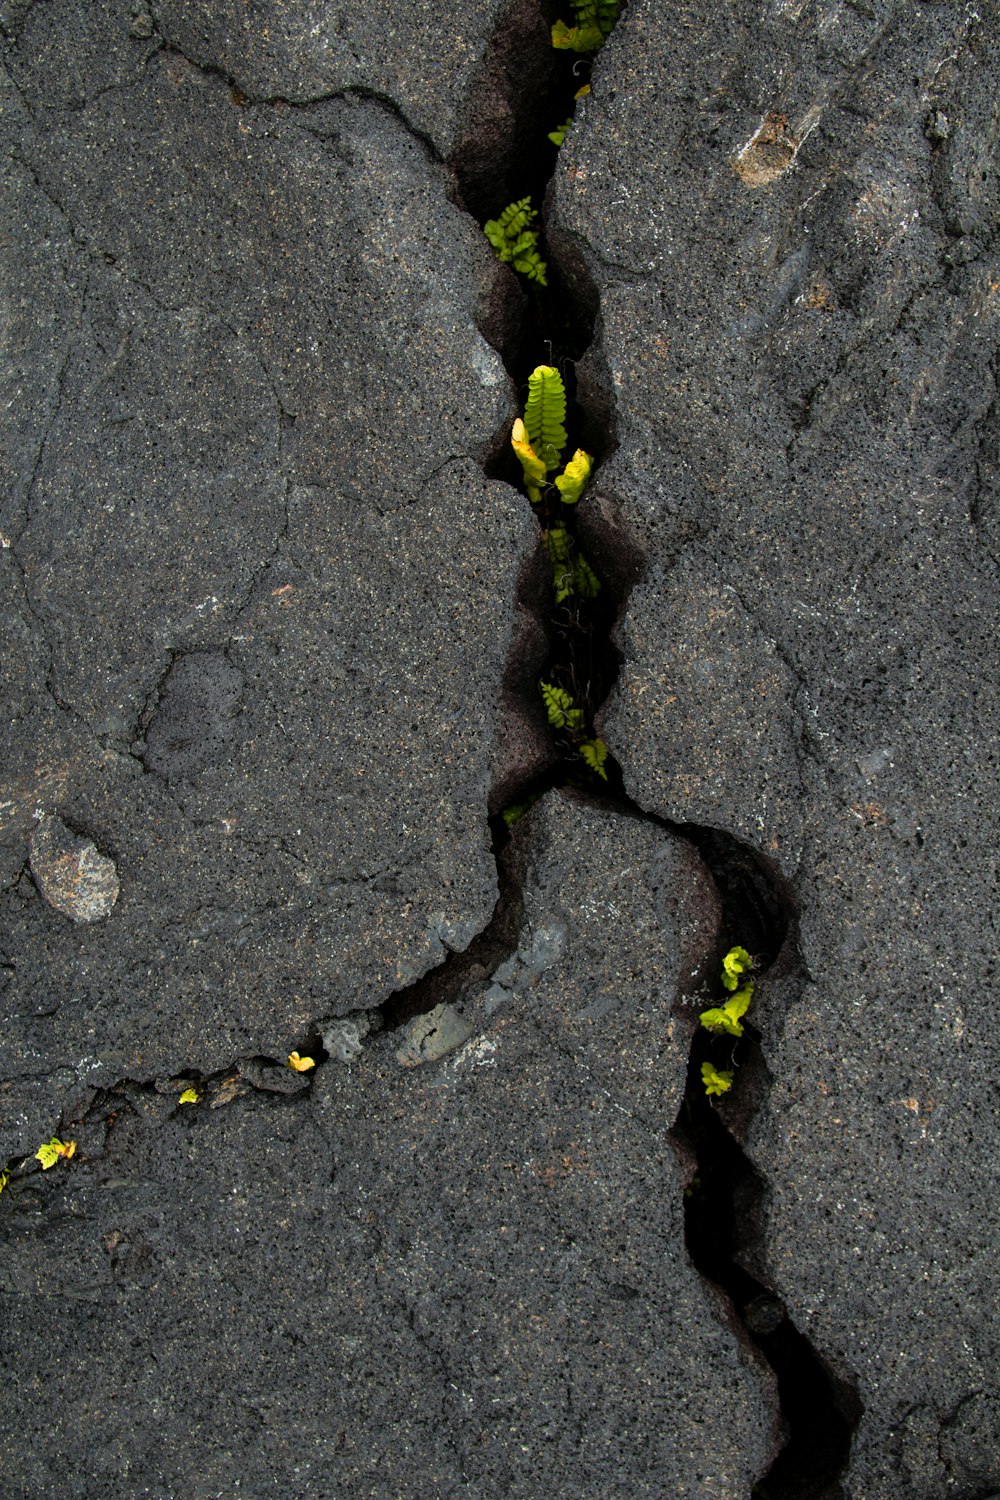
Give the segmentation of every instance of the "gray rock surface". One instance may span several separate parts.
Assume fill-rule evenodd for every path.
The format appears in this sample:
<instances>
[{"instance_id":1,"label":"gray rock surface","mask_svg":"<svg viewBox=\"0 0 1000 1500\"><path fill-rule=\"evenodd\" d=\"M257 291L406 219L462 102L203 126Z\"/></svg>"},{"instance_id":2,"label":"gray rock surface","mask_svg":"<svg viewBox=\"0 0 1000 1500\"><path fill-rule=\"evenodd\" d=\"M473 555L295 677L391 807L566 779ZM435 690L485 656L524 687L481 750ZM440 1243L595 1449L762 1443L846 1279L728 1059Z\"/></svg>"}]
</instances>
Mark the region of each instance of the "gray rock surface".
<instances>
[{"instance_id":1,"label":"gray rock surface","mask_svg":"<svg viewBox=\"0 0 1000 1500\"><path fill-rule=\"evenodd\" d=\"M4 445L13 482L3 495L4 700L10 717L2 775L4 1019L0 1075L23 1084L1 1128L3 1156L33 1148L52 1128L65 1069L84 1084L224 1067L242 1054L285 1057L317 1018L374 1006L487 924L497 896L486 803L499 764L497 710L515 618L517 581L535 542L524 502L481 472L513 409L508 377L475 326L498 269L477 228L448 202L449 177L381 104L349 97L302 109L252 104L219 78L133 31L127 7L51 5L23 12L9 44L1 126L6 149L7 284L11 292ZM112 913L93 929L75 929L45 903L24 868L37 818L55 813L114 861L122 890Z\"/></svg>"},{"instance_id":2,"label":"gray rock surface","mask_svg":"<svg viewBox=\"0 0 1000 1500\"><path fill-rule=\"evenodd\" d=\"M681 1228L684 1176L668 1134L683 1092L692 1015L683 1003L715 941L719 900L692 847L652 826L551 795L519 827L527 873L524 917L500 1006L486 1016L476 992L466 998L474 1034L447 1057L406 1068L395 1057L398 1033L367 1038L360 1058L319 1067L309 1095L290 1104L255 1094L211 1111L207 1103L148 1115L140 1091L127 1091L110 1132L96 1122L79 1130L82 1160L24 1185L3 1225L2 1277L8 1310L5 1367L45 1369L46 1400L59 1414L59 1446L36 1424L31 1386L15 1382L1 1460L4 1494L75 1500L136 1474L149 1495L229 1493L235 1475L253 1496L540 1496L627 1500L681 1493L704 1500L744 1500L775 1439L772 1385L687 1261ZM127 1401L118 1398L102 1371L133 1370Z\"/></svg>"},{"instance_id":3,"label":"gray rock surface","mask_svg":"<svg viewBox=\"0 0 1000 1500\"><path fill-rule=\"evenodd\" d=\"M510 940L505 960L460 959L441 1007L392 1032L376 1009L486 929L499 889L487 822L552 758L534 691L547 640L534 610L544 574L527 505L490 472L515 408L511 383L480 330L510 349L523 301L457 200L500 207L532 145L530 105L551 65L544 18L528 4L307 4L0 0L4 333L0 427L0 698L0 1168L0 1274L9 1416L0 1441L0 1493L15 1500L89 1500L96 1494L400 1497L747 1497L781 1438L775 1387L725 1300L692 1270L683 1240L684 1163L670 1139L685 1085L696 997L720 959L718 895L692 845L657 822L550 793L515 830L511 863L525 876L488 941ZM782 1306L863 1406L839 1500L979 1500L1000 1488L997 1159L996 597L1000 547L997 258L1000 14L988 4L629 0L561 152L549 212L549 254L599 316L579 388L614 449L579 512L586 547L608 584L641 575L618 626L624 668L601 722L638 809L737 839L757 853L796 913L787 947L753 997L763 1056L716 1107L744 1141L768 1189L743 1251L768 1291L751 1305L765 1322ZM30 1154L58 1131L78 1149L43 1173ZM309 1043L320 1066L300 1074L283 1060Z\"/></svg>"},{"instance_id":4,"label":"gray rock surface","mask_svg":"<svg viewBox=\"0 0 1000 1500\"><path fill-rule=\"evenodd\" d=\"M771 1082L749 1142L770 1190L764 1251L768 1276L815 1347L856 1386L865 1408L844 1485L850 1500L934 1500L996 1489L1000 1448L996 1079L1000 1058L996 1005L998 799L996 649L997 540L998 114L1000 23L995 5L757 5L661 7L633 0L599 61L593 90L560 156L553 211L564 254L589 271L601 300L590 378L612 391L619 447L602 473L589 524L613 544L615 526L641 543L649 568L620 630L625 666L603 728L635 800L657 814L727 829L762 851L787 878L799 909L802 970L797 982L762 987L758 1006Z\"/></svg>"}]
</instances>

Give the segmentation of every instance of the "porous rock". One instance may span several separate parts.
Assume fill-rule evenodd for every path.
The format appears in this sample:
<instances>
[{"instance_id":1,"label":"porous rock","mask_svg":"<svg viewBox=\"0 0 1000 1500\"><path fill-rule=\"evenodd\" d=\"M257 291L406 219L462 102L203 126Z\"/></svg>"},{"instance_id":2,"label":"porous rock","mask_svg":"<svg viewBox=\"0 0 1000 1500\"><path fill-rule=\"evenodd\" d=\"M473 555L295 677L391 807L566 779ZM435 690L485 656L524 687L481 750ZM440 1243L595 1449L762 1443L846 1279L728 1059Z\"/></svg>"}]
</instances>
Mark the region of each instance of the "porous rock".
<instances>
[{"instance_id":1,"label":"porous rock","mask_svg":"<svg viewBox=\"0 0 1000 1500\"><path fill-rule=\"evenodd\" d=\"M49 905L75 922L92 923L107 917L119 896L120 886L114 861L100 853L92 840L73 833L57 816L44 816L29 840L31 872L42 896Z\"/></svg>"},{"instance_id":2,"label":"porous rock","mask_svg":"<svg viewBox=\"0 0 1000 1500\"><path fill-rule=\"evenodd\" d=\"M1 499L3 607L13 646L1 666L10 720L0 778L5 1006L0 1076L22 1078L33 1105L4 1119L2 1154L32 1149L53 1124L45 1078L66 1067L88 1082L222 1069L240 1055L283 1058L318 1018L369 1008L437 962L487 924L497 896L486 808L499 757L496 717L516 615L517 581L533 545L529 508L482 470L514 408L507 375L474 323L498 266L473 222L449 202L450 179L406 126L378 103L352 96L300 108L251 102L221 76L133 29L128 5L57 5L14 10L4 33L3 143L11 316L2 434L12 483ZM109 923L67 924L22 875L37 808L52 809L114 853L124 898Z\"/></svg>"},{"instance_id":3,"label":"porous rock","mask_svg":"<svg viewBox=\"0 0 1000 1500\"><path fill-rule=\"evenodd\" d=\"M154 1493L227 1491L236 1476L248 1493L338 1497L517 1496L628 1500L686 1493L701 1500L744 1500L775 1443L773 1382L731 1328L725 1305L703 1285L683 1249L683 1172L669 1135L683 1091L693 1011L684 1003L716 941L719 905L711 880L690 844L653 826L551 795L517 826L527 876L524 914L501 1005L488 1015L468 997L474 1032L458 1050L408 1069L397 1061L398 1034L369 1037L353 1065L323 1064L294 1106L259 1092L214 1111L189 1105L153 1132L119 1100L107 1145L46 1186L44 1201L21 1184L0 1265L9 1313L0 1359L7 1374L45 1366L47 1396L59 1409L59 1445L27 1419L34 1409L30 1382L10 1379L12 1442L0 1445L0 1473L39 1500L92 1493L114 1466ZM130 1398L119 1402L100 1373L111 1366ZM171 1414L151 1451L147 1426L159 1412Z\"/></svg>"},{"instance_id":4,"label":"porous rock","mask_svg":"<svg viewBox=\"0 0 1000 1500\"><path fill-rule=\"evenodd\" d=\"M749 1146L769 1188L763 1269L796 1323L864 1407L843 1482L849 1500L929 1500L996 1489L1000 1446L995 1390L1000 1232L992 1183L998 1146L995 1095L1000 1046L991 982L997 941L996 652L997 527L998 175L985 165L997 148L998 11L898 4L728 7L631 2L598 61L593 88L560 155L549 238L601 306L588 379L612 395L618 448L598 479L591 524L611 516L645 553L647 574L624 616L624 671L603 725L633 798L652 812L727 829L769 858L799 909L797 979L761 991L758 1018L772 1082L760 1099Z\"/></svg>"}]
</instances>

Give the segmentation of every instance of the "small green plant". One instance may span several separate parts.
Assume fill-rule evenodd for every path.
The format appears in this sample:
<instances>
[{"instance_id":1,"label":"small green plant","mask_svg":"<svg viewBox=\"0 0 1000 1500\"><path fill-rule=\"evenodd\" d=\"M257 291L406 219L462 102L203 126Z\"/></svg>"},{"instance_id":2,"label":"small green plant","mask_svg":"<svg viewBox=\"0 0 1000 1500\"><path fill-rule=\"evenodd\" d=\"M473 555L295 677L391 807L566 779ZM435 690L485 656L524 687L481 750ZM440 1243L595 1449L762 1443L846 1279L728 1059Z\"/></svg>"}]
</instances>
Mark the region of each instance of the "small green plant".
<instances>
[{"instance_id":1,"label":"small green plant","mask_svg":"<svg viewBox=\"0 0 1000 1500\"><path fill-rule=\"evenodd\" d=\"M531 372L528 382L529 391L523 419L515 419L510 442L521 465L526 494L534 506L555 498L567 505L576 505L586 487L593 469L593 457L581 449L577 449L563 467L563 455L568 441L566 429L566 394L563 380L556 367L539 365ZM586 600L595 598L600 588L600 581L591 566L579 551L569 530L561 522L544 527L543 538L551 563L556 602L561 604L574 595ZM549 478L561 465L562 469L551 482Z\"/></svg>"},{"instance_id":2,"label":"small green plant","mask_svg":"<svg viewBox=\"0 0 1000 1500\"><path fill-rule=\"evenodd\" d=\"M753 990L752 984L748 984L739 990L719 1008L712 1008L700 1013L700 1024L711 1032L720 1033L724 1032L738 1038L743 1035L742 1017L749 1006Z\"/></svg>"},{"instance_id":3,"label":"small green plant","mask_svg":"<svg viewBox=\"0 0 1000 1500\"><path fill-rule=\"evenodd\" d=\"M750 972L755 968L755 960L743 946L733 946L723 958L721 984L731 994L720 1006L707 1009L699 1014L700 1024L711 1033L717 1035L728 1035L736 1039L742 1037L744 1030L742 1019L749 1007L756 984ZM725 1092L732 1086L733 1072L718 1072L711 1063L702 1064L702 1077L708 1096Z\"/></svg>"},{"instance_id":4,"label":"small green plant","mask_svg":"<svg viewBox=\"0 0 1000 1500\"><path fill-rule=\"evenodd\" d=\"M594 739L585 741L579 747L579 753L587 765L602 779L608 781L605 765L608 755L607 745L600 738L596 737Z\"/></svg>"},{"instance_id":5,"label":"small green plant","mask_svg":"<svg viewBox=\"0 0 1000 1500\"><path fill-rule=\"evenodd\" d=\"M593 54L600 50L614 26L619 14L619 0L570 0L576 24L569 26L561 19L552 26L551 37L553 48L571 50L584 54Z\"/></svg>"},{"instance_id":6,"label":"small green plant","mask_svg":"<svg viewBox=\"0 0 1000 1500\"><path fill-rule=\"evenodd\" d=\"M731 1070L718 1071L711 1063L706 1061L701 1065L701 1076L708 1096L719 1095L727 1092L732 1086L734 1074Z\"/></svg>"},{"instance_id":7,"label":"small green plant","mask_svg":"<svg viewBox=\"0 0 1000 1500\"><path fill-rule=\"evenodd\" d=\"M573 123L573 116L570 116L564 123L548 134L548 138L556 147L561 147L568 131ZM584 84L574 95L574 102L590 93L592 87L588 84Z\"/></svg>"},{"instance_id":8,"label":"small green plant","mask_svg":"<svg viewBox=\"0 0 1000 1500\"><path fill-rule=\"evenodd\" d=\"M178 1099L178 1104L195 1104L199 1102L200 1095L196 1087L190 1086L183 1090Z\"/></svg>"},{"instance_id":9,"label":"small green plant","mask_svg":"<svg viewBox=\"0 0 1000 1500\"><path fill-rule=\"evenodd\" d=\"M722 983L727 990L734 991L739 987L742 976L746 973L750 973L755 966L753 958L745 948L736 945L724 956L723 963ZM753 986L753 981L749 980L751 991Z\"/></svg>"},{"instance_id":10,"label":"small green plant","mask_svg":"<svg viewBox=\"0 0 1000 1500\"><path fill-rule=\"evenodd\" d=\"M576 706L571 695L565 690L543 681L539 685L549 722L557 730L580 730L583 726L583 710Z\"/></svg>"},{"instance_id":11,"label":"small green plant","mask_svg":"<svg viewBox=\"0 0 1000 1500\"><path fill-rule=\"evenodd\" d=\"M60 1158L68 1160L72 1158L76 1151L76 1140L65 1142L54 1136L49 1142L43 1142L35 1154L35 1158L40 1161L43 1170L49 1170Z\"/></svg>"},{"instance_id":12,"label":"small green plant","mask_svg":"<svg viewBox=\"0 0 1000 1500\"><path fill-rule=\"evenodd\" d=\"M584 709L578 706L570 693L554 684L542 681L539 686L549 722L553 728L565 734L589 769L602 779L608 781L605 765L608 757L607 745L600 738L578 739L585 731Z\"/></svg>"},{"instance_id":13,"label":"small green plant","mask_svg":"<svg viewBox=\"0 0 1000 1500\"><path fill-rule=\"evenodd\" d=\"M546 264L541 258L537 249L540 233L535 227L537 212L532 206L529 196L508 205L496 219L487 220L483 231L501 262L512 265L519 273L542 286L547 286Z\"/></svg>"},{"instance_id":14,"label":"small green plant","mask_svg":"<svg viewBox=\"0 0 1000 1500\"><path fill-rule=\"evenodd\" d=\"M316 1066L315 1061L312 1057L298 1054L298 1051L293 1051L288 1056L287 1060L288 1066L298 1073L303 1073L313 1069Z\"/></svg>"},{"instance_id":15,"label":"small green plant","mask_svg":"<svg viewBox=\"0 0 1000 1500\"><path fill-rule=\"evenodd\" d=\"M541 791L536 791L529 794L524 800L512 804L503 810L502 815L505 823L509 829L524 816L541 796Z\"/></svg>"},{"instance_id":16,"label":"small green plant","mask_svg":"<svg viewBox=\"0 0 1000 1500\"><path fill-rule=\"evenodd\" d=\"M9 1171L5 1169L0 1170L0 1192L1 1194L8 1184L10 1177Z\"/></svg>"}]
</instances>

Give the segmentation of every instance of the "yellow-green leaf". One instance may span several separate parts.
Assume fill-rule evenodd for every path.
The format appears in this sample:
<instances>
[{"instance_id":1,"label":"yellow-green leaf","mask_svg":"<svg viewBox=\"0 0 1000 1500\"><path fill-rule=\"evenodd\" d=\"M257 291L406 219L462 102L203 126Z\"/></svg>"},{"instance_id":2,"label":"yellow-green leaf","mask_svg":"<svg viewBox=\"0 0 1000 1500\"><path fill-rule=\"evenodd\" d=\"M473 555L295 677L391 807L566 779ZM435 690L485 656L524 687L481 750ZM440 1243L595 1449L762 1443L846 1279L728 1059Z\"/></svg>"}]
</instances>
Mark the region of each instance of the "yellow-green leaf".
<instances>
[{"instance_id":1,"label":"yellow-green leaf","mask_svg":"<svg viewBox=\"0 0 1000 1500\"><path fill-rule=\"evenodd\" d=\"M539 365L530 373L528 382L529 392L524 415L524 423L532 448L545 464L547 473L558 467L567 441L565 426L566 400L564 383L556 367Z\"/></svg>"},{"instance_id":2,"label":"yellow-green leaf","mask_svg":"<svg viewBox=\"0 0 1000 1500\"><path fill-rule=\"evenodd\" d=\"M582 554L578 554L574 562L574 580L575 592L581 597L587 599L595 599L600 590L601 582L597 575Z\"/></svg>"},{"instance_id":3,"label":"yellow-green leaf","mask_svg":"<svg viewBox=\"0 0 1000 1500\"><path fill-rule=\"evenodd\" d=\"M66 1143L54 1136L50 1141L41 1145L35 1155L36 1159L40 1161L43 1170L49 1170L62 1157L71 1158L76 1149L76 1141Z\"/></svg>"},{"instance_id":4,"label":"yellow-green leaf","mask_svg":"<svg viewBox=\"0 0 1000 1500\"><path fill-rule=\"evenodd\" d=\"M0 1173L0 1194L5 1189L10 1179L10 1173L6 1170L2 1170Z\"/></svg>"},{"instance_id":5,"label":"yellow-green leaf","mask_svg":"<svg viewBox=\"0 0 1000 1500\"><path fill-rule=\"evenodd\" d=\"M542 486L545 482L547 472L545 463L538 457L531 445L524 423L521 418L517 418L514 423L511 438L511 444L521 463L526 491L529 499L536 504L540 499Z\"/></svg>"},{"instance_id":6,"label":"yellow-green leaf","mask_svg":"<svg viewBox=\"0 0 1000 1500\"><path fill-rule=\"evenodd\" d=\"M716 1070L711 1063L706 1061L701 1065L701 1076L708 1096L723 1094L731 1088L733 1081L733 1072L728 1070L722 1071Z\"/></svg>"},{"instance_id":7,"label":"yellow-green leaf","mask_svg":"<svg viewBox=\"0 0 1000 1500\"><path fill-rule=\"evenodd\" d=\"M740 946L735 946L724 956L723 963L722 984L729 990L736 990L739 985L741 976L752 969L754 964L753 958L747 950Z\"/></svg>"},{"instance_id":8,"label":"yellow-green leaf","mask_svg":"<svg viewBox=\"0 0 1000 1500\"><path fill-rule=\"evenodd\" d=\"M316 1064L314 1059L308 1056L301 1056L297 1051L293 1051L289 1055L287 1060L290 1067L298 1073L306 1072L314 1068Z\"/></svg>"},{"instance_id":9,"label":"yellow-green leaf","mask_svg":"<svg viewBox=\"0 0 1000 1500\"><path fill-rule=\"evenodd\" d=\"M577 449L561 475L556 477L555 484L564 503L572 504L578 501L589 479L593 464L593 458L581 449Z\"/></svg>"},{"instance_id":10,"label":"yellow-green leaf","mask_svg":"<svg viewBox=\"0 0 1000 1500\"><path fill-rule=\"evenodd\" d=\"M198 1091L195 1087L190 1086L181 1093L178 1100L179 1104L196 1104L199 1100L199 1095Z\"/></svg>"}]
</instances>

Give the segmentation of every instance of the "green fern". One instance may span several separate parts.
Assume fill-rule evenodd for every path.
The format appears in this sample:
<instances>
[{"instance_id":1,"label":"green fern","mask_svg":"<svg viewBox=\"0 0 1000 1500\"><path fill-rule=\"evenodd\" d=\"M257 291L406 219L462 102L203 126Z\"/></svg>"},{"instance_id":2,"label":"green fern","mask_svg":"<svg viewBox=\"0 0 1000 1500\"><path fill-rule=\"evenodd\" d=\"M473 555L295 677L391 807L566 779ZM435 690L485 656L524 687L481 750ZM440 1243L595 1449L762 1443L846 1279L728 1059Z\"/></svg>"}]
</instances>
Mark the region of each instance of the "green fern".
<instances>
[{"instance_id":1,"label":"green fern","mask_svg":"<svg viewBox=\"0 0 1000 1500\"><path fill-rule=\"evenodd\" d=\"M484 226L484 233L501 261L512 265L519 273L543 286L547 286L546 267L537 250L539 231L533 227L537 218L537 212L531 205L530 196L509 204L497 219L488 220Z\"/></svg>"},{"instance_id":2,"label":"green fern","mask_svg":"<svg viewBox=\"0 0 1000 1500\"><path fill-rule=\"evenodd\" d=\"M502 816L507 827L510 828L530 811L535 802L541 797L541 792L536 791L529 794L523 801L512 804L503 810Z\"/></svg>"},{"instance_id":3,"label":"green fern","mask_svg":"<svg viewBox=\"0 0 1000 1500\"><path fill-rule=\"evenodd\" d=\"M566 49L586 54L597 53L615 25L619 11L619 0L571 0L576 24L572 27L560 20L553 25L551 32L552 46L558 49Z\"/></svg>"},{"instance_id":4,"label":"green fern","mask_svg":"<svg viewBox=\"0 0 1000 1500\"><path fill-rule=\"evenodd\" d=\"M595 599L601 588L601 581L588 562L582 554L577 554L574 563L574 591L579 597L590 600Z\"/></svg>"},{"instance_id":5,"label":"green fern","mask_svg":"<svg viewBox=\"0 0 1000 1500\"><path fill-rule=\"evenodd\" d=\"M583 710L576 706L572 696L566 691L554 685L542 681L539 685L549 722L555 729L575 731L583 728Z\"/></svg>"},{"instance_id":6,"label":"green fern","mask_svg":"<svg viewBox=\"0 0 1000 1500\"><path fill-rule=\"evenodd\" d=\"M575 588L575 570L572 539L566 527L552 527L543 532L543 540L550 559L556 604L561 603L573 595Z\"/></svg>"},{"instance_id":7,"label":"green fern","mask_svg":"<svg viewBox=\"0 0 1000 1500\"><path fill-rule=\"evenodd\" d=\"M572 458L566 465L562 474L556 477L555 484L564 503L572 504L578 501L589 479L593 463L592 457L581 449L577 449Z\"/></svg>"},{"instance_id":8,"label":"green fern","mask_svg":"<svg viewBox=\"0 0 1000 1500\"><path fill-rule=\"evenodd\" d=\"M566 134L573 123L573 116L571 116L564 123L548 134L548 139L558 147L562 146ZM592 92L590 84L585 84L574 94L574 102Z\"/></svg>"},{"instance_id":9,"label":"green fern","mask_svg":"<svg viewBox=\"0 0 1000 1500\"><path fill-rule=\"evenodd\" d=\"M749 1006L754 988L752 980L729 997L721 1007L709 1009L700 1013L699 1019L702 1026L714 1033L727 1033L737 1038L743 1035L742 1018Z\"/></svg>"},{"instance_id":10,"label":"green fern","mask_svg":"<svg viewBox=\"0 0 1000 1500\"><path fill-rule=\"evenodd\" d=\"M544 463L549 472L559 466L567 440L565 425L566 399L564 383L557 369L539 364L531 373L528 380L529 392L524 415L524 424L533 450Z\"/></svg>"},{"instance_id":11,"label":"green fern","mask_svg":"<svg viewBox=\"0 0 1000 1500\"><path fill-rule=\"evenodd\" d=\"M709 1061L702 1062L701 1071L702 1079L707 1096L720 1095L728 1091L732 1086L734 1074L731 1070L717 1070Z\"/></svg>"},{"instance_id":12,"label":"green fern","mask_svg":"<svg viewBox=\"0 0 1000 1500\"><path fill-rule=\"evenodd\" d=\"M727 952L723 960L723 971L721 977L722 983L727 990L734 991L739 987L742 976L754 968L754 960L750 954L744 947L736 946ZM749 982L752 991L753 985L752 978Z\"/></svg>"},{"instance_id":13,"label":"green fern","mask_svg":"<svg viewBox=\"0 0 1000 1500\"><path fill-rule=\"evenodd\" d=\"M605 764L608 754L608 749L602 739L596 737L592 740L588 740L579 746L579 753L588 766L601 778L607 782L607 773L605 769Z\"/></svg>"}]
</instances>

